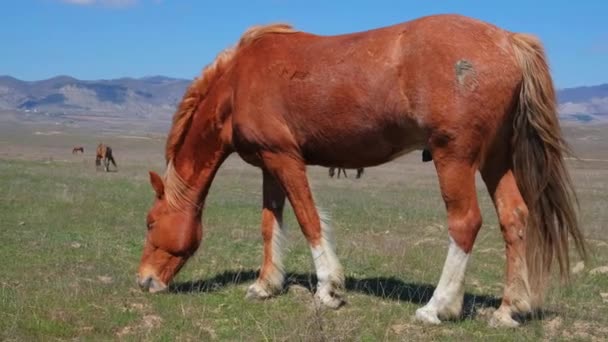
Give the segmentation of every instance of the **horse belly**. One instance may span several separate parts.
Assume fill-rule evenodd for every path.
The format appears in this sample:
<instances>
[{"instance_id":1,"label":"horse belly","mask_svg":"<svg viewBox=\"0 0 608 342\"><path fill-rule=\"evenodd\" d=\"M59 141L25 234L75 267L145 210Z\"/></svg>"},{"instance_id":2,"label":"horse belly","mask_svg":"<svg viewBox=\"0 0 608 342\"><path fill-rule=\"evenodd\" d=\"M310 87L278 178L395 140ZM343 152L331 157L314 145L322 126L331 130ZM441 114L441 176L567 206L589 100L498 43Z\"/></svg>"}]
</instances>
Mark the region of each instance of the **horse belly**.
<instances>
[{"instance_id":1,"label":"horse belly","mask_svg":"<svg viewBox=\"0 0 608 342\"><path fill-rule=\"evenodd\" d=\"M316 138L309 139L302 147L303 154L307 163L314 165L354 168L376 166L390 161L398 157L425 146L425 134L416 124L408 121L399 125L392 125L382 126L371 123L366 129L347 132L343 130L336 131L330 139Z\"/></svg>"}]
</instances>

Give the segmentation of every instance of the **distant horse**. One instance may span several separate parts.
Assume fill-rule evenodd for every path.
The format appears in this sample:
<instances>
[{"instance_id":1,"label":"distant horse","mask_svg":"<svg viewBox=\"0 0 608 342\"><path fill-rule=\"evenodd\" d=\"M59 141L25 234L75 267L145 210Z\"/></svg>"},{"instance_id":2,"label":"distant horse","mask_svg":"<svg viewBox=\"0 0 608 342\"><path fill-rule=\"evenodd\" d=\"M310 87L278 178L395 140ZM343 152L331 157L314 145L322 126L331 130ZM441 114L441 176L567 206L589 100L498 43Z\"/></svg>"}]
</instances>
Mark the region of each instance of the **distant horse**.
<instances>
[{"instance_id":1,"label":"distant horse","mask_svg":"<svg viewBox=\"0 0 608 342\"><path fill-rule=\"evenodd\" d=\"M148 213L146 239L138 272L138 284L153 293L164 289L199 246L202 235L202 210L217 169L235 151L243 160L263 170L263 206L262 213L263 261L258 279L247 290L249 298L265 298L281 293L285 274L281 250L284 202L289 200L312 253L318 280L316 295L322 304L337 309L343 302L344 273L333 247L328 221L317 210L306 173L306 165L368 167L385 163L413 150L429 149L425 159L433 159L447 213L449 248L442 275L430 301L415 313L420 321L436 324L461 315L466 267L482 222L476 191L476 171L480 172L494 203L506 247L506 281L500 308L493 313L493 324L516 326L513 315L530 312L539 306L554 259L565 277L569 276L569 235L581 254L585 256L584 238L578 225L574 191L563 157L568 151L558 121L554 87L541 43L533 36L510 32L480 21L456 15L437 15L370 31L334 36L321 36L297 31L286 25L259 26L246 32L236 47L222 52L187 89L168 133L165 155L167 164L164 178L150 171L150 179L156 199Z\"/></svg>"},{"instance_id":2,"label":"distant horse","mask_svg":"<svg viewBox=\"0 0 608 342\"><path fill-rule=\"evenodd\" d=\"M103 165L106 172L109 172L109 166L111 162L116 169L117 166L113 156L112 149L111 147L100 143L97 148L96 153L96 158L95 163L97 168L99 168L103 160Z\"/></svg>"},{"instance_id":3,"label":"distant horse","mask_svg":"<svg viewBox=\"0 0 608 342\"><path fill-rule=\"evenodd\" d=\"M338 170L337 177L338 178L340 178L340 174L341 172L343 173L345 178L347 178L346 168L342 168L330 167L329 170L329 177L332 178L334 177L336 168ZM362 175L364 171L364 169L362 168L357 168L357 173L356 178L359 179Z\"/></svg>"},{"instance_id":4,"label":"distant horse","mask_svg":"<svg viewBox=\"0 0 608 342\"><path fill-rule=\"evenodd\" d=\"M75 146L72 151L72 154L75 154L79 152L82 153L84 153L84 147L80 146Z\"/></svg>"}]
</instances>

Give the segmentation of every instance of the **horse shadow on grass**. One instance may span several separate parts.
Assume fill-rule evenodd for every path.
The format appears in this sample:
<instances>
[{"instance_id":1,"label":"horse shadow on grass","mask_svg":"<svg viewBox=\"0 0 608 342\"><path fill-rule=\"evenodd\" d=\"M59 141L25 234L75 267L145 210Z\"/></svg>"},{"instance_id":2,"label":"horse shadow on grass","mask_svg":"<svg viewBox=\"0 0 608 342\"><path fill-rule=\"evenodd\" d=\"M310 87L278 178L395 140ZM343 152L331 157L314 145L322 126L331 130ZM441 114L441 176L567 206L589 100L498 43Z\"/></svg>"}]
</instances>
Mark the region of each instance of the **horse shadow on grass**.
<instances>
[{"instance_id":1,"label":"horse shadow on grass","mask_svg":"<svg viewBox=\"0 0 608 342\"><path fill-rule=\"evenodd\" d=\"M429 284L406 282L394 277L382 277L358 278L348 276L345 280L345 289L349 292L357 292L365 295L377 297L384 300L390 300L408 302L419 305L426 304L432 296L435 287ZM175 283L170 286L169 293L207 293L219 291L227 287L255 281L259 272L252 270L241 270L239 271L226 271L208 279ZM482 309L497 309L502 299L492 296L465 293L464 298L462 318L473 318L479 315ZM315 274L287 273L285 283L284 292L288 292L291 286L297 285L306 288L311 294L315 291L317 280ZM532 317L521 317L520 321L532 319ZM535 314L534 318L538 319L539 315Z\"/></svg>"}]
</instances>

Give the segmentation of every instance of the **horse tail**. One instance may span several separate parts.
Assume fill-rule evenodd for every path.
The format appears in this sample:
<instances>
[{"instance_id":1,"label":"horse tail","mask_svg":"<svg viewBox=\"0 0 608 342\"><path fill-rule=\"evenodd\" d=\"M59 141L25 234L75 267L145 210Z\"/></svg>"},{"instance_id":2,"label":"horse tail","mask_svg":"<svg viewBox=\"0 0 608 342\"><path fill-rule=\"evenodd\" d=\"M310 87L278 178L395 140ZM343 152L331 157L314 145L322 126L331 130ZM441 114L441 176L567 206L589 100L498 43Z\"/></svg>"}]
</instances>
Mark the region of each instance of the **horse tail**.
<instances>
[{"instance_id":1,"label":"horse tail","mask_svg":"<svg viewBox=\"0 0 608 342\"><path fill-rule=\"evenodd\" d=\"M578 202L571 179L563 158L572 152L563 138L557 113L556 95L542 44L536 37L523 34L512 34L511 39L515 55L523 74L514 115L512 145L513 171L520 191L529 210L528 227L525 238L526 244L526 260L531 290L541 298L554 259L558 263L562 280L568 281L570 274L568 243L570 235L580 256L585 260L587 255L583 234L579 226L577 216Z\"/></svg>"}]
</instances>

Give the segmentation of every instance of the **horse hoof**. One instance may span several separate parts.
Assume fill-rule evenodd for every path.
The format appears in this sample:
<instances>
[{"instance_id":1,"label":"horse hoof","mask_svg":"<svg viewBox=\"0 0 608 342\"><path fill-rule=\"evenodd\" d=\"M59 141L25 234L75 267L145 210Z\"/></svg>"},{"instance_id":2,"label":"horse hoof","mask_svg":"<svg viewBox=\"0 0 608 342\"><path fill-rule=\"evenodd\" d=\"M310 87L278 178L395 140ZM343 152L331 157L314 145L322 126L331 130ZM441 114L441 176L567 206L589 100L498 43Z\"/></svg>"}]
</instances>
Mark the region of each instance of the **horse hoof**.
<instances>
[{"instance_id":1,"label":"horse hoof","mask_svg":"<svg viewBox=\"0 0 608 342\"><path fill-rule=\"evenodd\" d=\"M430 324L437 325L441 324L441 320L438 318L437 313L423 307L416 310L415 319L426 324Z\"/></svg>"},{"instance_id":2,"label":"horse hoof","mask_svg":"<svg viewBox=\"0 0 608 342\"><path fill-rule=\"evenodd\" d=\"M520 326L520 323L512 318L510 313L503 311L499 309L493 313L492 317L489 322L489 326L496 328L504 327L505 328L515 328Z\"/></svg>"},{"instance_id":3,"label":"horse hoof","mask_svg":"<svg viewBox=\"0 0 608 342\"><path fill-rule=\"evenodd\" d=\"M267 299L273 296L273 294L264 287L262 286L257 282L255 282L255 283L249 286L246 294L245 298L251 300L262 300Z\"/></svg>"},{"instance_id":4,"label":"horse hoof","mask_svg":"<svg viewBox=\"0 0 608 342\"><path fill-rule=\"evenodd\" d=\"M319 290L315 296L320 303L322 305L326 307L334 310L339 308L346 304L346 301L338 294L332 291L324 290Z\"/></svg>"}]
</instances>

